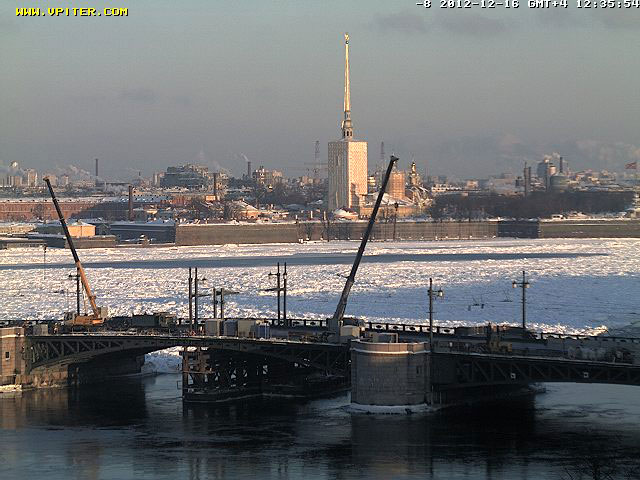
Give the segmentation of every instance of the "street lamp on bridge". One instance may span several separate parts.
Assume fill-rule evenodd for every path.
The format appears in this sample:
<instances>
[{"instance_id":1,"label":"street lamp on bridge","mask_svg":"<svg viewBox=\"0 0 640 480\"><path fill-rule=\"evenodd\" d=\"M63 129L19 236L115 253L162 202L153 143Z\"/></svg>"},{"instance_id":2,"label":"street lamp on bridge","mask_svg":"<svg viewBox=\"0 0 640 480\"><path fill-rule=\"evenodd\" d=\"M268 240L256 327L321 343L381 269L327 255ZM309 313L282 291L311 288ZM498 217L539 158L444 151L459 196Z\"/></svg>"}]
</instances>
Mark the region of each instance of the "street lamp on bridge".
<instances>
[{"instance_id":1,"label":"street lamp on bridge","mask_svg":"<svg viewBox=\"0 0 640 480\"><path fill-rule=\"evenodd\" d=\"M522 281L519 282L514 280L512 283L512 286L514 289L520 287L522 290L522 321L523 335L526 328L526 289L530 287L530 282L526 278L526 273L524 270L522 273Z\"/></svg>"},{"instance_id":2,"label":"street lamp on bridge","mask_svg":"<svg viewBox=\"0 0 640 480\"><path fill-rule=\"evenodd\" d=\"M429 278L429 287L428 291L429 301L429 321L430 343L430 349L433 353L433 305L434 297L438 298L442 298L444 296L444 292L441 288L436 291L433 288L433 283L432 278Z\"/></svg>"}]
</instances>

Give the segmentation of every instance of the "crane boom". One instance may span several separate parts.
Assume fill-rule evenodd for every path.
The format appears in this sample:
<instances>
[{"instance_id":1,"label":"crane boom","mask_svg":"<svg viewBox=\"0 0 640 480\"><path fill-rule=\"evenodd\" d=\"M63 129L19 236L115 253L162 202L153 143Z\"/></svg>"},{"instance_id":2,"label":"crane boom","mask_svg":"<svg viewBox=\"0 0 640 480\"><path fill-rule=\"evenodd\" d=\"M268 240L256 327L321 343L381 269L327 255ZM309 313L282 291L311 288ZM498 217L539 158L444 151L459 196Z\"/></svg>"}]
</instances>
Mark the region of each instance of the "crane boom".
<instances>
[{"instance_id":1,"label":"crane boom","mask_svg":"<svg viewBox=\"0 0 640 480\"><path fill-rule=\"evenodd\" d=\"M356 256L350 273L347 279L344 287L334 315L330 320L331 330L335 332L339 332L340 327L346 307L349 294L352 287L355 281L355 277L367 243L375 222L376 217L393 168L398 158L392 155L375 204L369 219L368 226L363 235L359 249Z\"/></svg>"},{"instance_id":2,"label":"crane boom","mask_svg":"<svg viewBox=\"0 0 640 480\"><path fill-rule=\"evenodd\" d=\"M45 176L44 180L46 183L60 221L68 244L73 256L77 271L84 289L90 302L93 313L93 319L102 321L100 313L95 301L95 295L93 295L87 278L74 245L71 235L54 192L49 178Z\"/></svg>"}]
</instances>

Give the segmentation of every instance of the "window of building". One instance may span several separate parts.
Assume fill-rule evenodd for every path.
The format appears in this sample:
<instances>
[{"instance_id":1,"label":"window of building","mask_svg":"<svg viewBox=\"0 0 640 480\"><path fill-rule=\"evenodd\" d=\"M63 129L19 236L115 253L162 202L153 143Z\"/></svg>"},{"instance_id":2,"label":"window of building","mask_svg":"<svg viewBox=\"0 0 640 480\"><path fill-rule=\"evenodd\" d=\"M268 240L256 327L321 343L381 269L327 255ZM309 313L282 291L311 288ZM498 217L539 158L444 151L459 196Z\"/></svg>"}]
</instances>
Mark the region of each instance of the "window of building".
<instances>
[{"instance_id":1,"label":"window of building","mask_svg":"<svg viewBox=\"0 0 640 480\"><path fill-rule=\"evenodd\" d=\"M11 352L7 351L5 353L5 359L10 359L10 353Z\"/></svg>"}]
</instances>

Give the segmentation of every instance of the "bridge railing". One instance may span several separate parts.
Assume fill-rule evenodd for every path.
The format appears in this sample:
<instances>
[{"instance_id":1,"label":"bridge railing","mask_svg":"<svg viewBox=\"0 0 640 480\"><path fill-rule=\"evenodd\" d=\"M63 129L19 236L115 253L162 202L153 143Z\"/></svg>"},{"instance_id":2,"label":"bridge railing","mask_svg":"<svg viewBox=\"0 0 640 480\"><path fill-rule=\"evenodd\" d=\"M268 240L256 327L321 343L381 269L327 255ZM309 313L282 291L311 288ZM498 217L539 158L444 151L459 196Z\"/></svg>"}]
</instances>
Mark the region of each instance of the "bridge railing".
<instances>
[{"instance_id":1,"label":"bridge railing","mask_svg":"<svg viewBox=\"0 0 640 480\"><path fill-rule=\"evenodd\" d=\"M627 343L631 345L640 345L640 338L624 336L614 336L579 334L575 334L556 332L536 332L530 331L527 340L543 340L558 339L582 341L591 341L619 343ZM404 333L409 335L428 336L430 332L428 324L408 324L388 322L364 322L367 331ZM267 321L274 327L312 329L324 330L328 328L326 319L315 319L293 318L288 319L288 325L285 325L284 319L251 317L239 317L227 319L247 319ZM481 334L473 335L456 332L456 327L434 326L434 334L442 336L461 337L473 337L478 338ZM0 321L0 326L22 325L25 321ZM42 323L52 323L58 320L31 320L29 324ZM515 337L508 340L518 342L523 341ZM180 325L186 325L185 320L181 319ZM484 326L478 325L478 332Z\"/></svg>"}]
</instances>

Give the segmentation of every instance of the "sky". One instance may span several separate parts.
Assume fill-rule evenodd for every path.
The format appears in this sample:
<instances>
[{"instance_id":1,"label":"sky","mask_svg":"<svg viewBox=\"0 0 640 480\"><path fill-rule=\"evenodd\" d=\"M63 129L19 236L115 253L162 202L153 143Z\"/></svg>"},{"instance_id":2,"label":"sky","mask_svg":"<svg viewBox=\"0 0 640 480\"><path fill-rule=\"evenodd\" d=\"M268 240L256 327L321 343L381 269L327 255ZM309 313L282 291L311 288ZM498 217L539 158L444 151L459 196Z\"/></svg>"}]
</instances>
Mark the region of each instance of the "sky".
<instances>
[{"instance_id":1,"label":"sky","mask_svg":"<svg viewBox=\"0 0 640 480\"><path fill-rule=\"evenodd\" d=\"M545 153L560 152L573 170L588 168L622 171L625 164L640 158L640 8L580 9L570 0L567 8L532 9L522 0L519 8L441 8L438 0L428 9L407 0L324 0L320 2L293 0L159 0L64 2L3 0L0 5L0 166L17 160L22 167L53 171L68 164L92 171L94 158L101 158L101 177L126 181L140 170L145 176L174 164L201 163L239 175L246 171L244 154L254 165L284 170L287 176L304 175L314 160L314 141L320 140L322 162L326 161L328 141L339 139L342 110L344 52L343 33L350 33L353 136L369 142L370 171L380 162L380 142L384 140L386 153L396 153L405 169L413 159L421 172L466 178L521 171L524 161L538 162ZM15 7L128 7L128 17L16 17Z\"/></svg>"}]
</instances>

